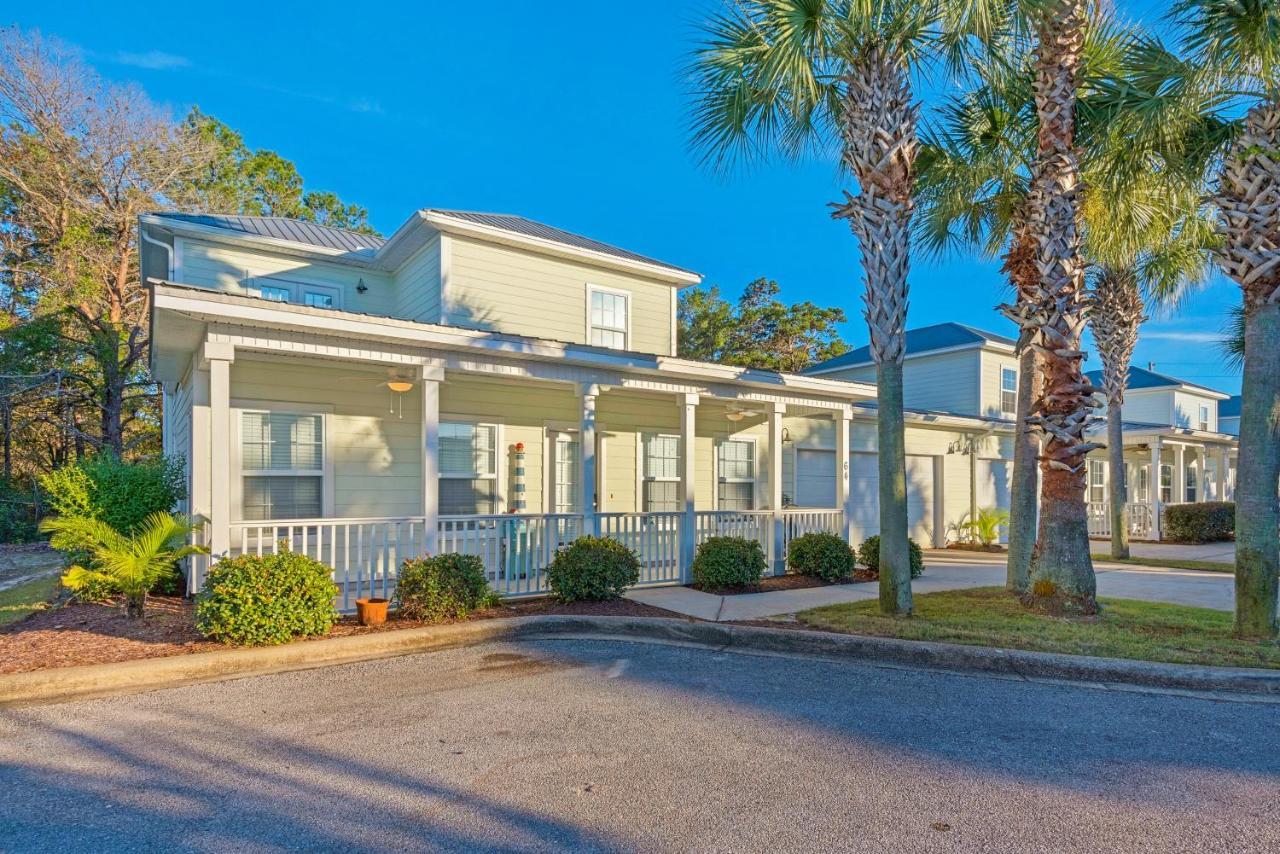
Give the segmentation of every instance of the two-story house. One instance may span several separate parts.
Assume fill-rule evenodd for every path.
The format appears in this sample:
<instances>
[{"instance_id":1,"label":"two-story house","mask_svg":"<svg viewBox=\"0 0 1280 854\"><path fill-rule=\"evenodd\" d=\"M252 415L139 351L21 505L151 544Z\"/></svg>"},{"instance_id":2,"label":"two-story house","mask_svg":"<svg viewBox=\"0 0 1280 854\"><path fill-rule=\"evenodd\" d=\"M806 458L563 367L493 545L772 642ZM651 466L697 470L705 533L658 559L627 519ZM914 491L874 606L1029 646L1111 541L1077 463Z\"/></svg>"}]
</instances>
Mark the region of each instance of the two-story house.
<instances>
[{"instance_id":1,"label":"two-story house","mask_svg":"<svg viewBox=\"0 0 1280 854\"><path fill-rule=\"evenodd\" d=\"M334 567L346 608L357 593L390 592L400 559L423 552L464 551L482 555L495 588L507 596L543 592L542 570L558 546L583 533L617 537L637 550L644 565L642 584L677 583L686 578L696 544L717 533L755 537L780 568L790 538L812 529L838 532L855 544L878 529L873 386L863 381L759 371L680 359L675 354L677 292L702 278L689 270L516 216L422 209L385 239L279 218L157 213L140 218L141 273L152 290L154 375L164 388L164 448L188 461L189 512L207 520L202 532L214 556L275 549L282 540ZM913 413L909 419L913 458L913 533L924 546L945 543L946 526L973 506L963 452L989 439L996 421L947 413ZM203 568L197 565L188 582L195 589Z\"/></svg>"}]
</instances>

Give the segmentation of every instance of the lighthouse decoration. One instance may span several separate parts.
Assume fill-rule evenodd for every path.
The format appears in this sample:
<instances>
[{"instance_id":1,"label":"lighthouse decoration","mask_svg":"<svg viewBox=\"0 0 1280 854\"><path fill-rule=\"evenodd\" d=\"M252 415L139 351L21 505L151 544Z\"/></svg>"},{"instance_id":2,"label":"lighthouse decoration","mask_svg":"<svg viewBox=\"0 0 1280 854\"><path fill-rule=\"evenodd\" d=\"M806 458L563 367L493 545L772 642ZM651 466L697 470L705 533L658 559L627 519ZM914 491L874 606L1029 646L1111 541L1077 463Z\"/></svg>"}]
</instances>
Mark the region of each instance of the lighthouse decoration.
<instances>
[{"instance_id":1,"label":"lighthouse decoration","mask_svg":"<svg viewBox=\"0 0 1280 854\"><path fill-rule=\"evenodd\" d=\"M514 496L512 504L512 512L519 513L524 512L526 508L525 449L524 443L520 442L514 445Z\"/></svg>"}]
</instances>

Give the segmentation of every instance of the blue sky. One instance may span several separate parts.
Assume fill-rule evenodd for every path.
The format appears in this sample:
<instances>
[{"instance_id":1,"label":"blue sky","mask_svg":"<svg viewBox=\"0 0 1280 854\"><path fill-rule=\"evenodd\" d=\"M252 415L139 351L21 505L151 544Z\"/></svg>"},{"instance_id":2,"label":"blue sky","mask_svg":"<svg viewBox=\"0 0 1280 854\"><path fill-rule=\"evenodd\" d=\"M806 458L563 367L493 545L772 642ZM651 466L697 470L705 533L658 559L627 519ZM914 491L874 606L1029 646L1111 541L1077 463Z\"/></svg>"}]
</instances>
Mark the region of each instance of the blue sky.
<instances>
[{"instance_id":1,"label":"blue sky","mask_svg":"<svg viewBox=\"0 0 1280 854\"><path fill-rule=\"evenodd\" d=\"M298 164L311 189L328 189L369 208L374 226L389 234L415 209L429 206L518 213L700 271L730 295L759 275L778 280L785 298L843 306L851 318L843 333L854 347L867 341L859 311L861 282L856 247L845 225L831 221L825 204L837 198L844 183L831 162L767 163L726 177L702 168L687 147L687 102L680 74L700 23L718 1L615 4L566 0L551 5L498 0L479 6L450 3L327 4L316 0L302 16L285 4L263 3L221 16L198 4L125 8L94 3L22 4L7 20L77 45L106 77L137 83L179 115L193 103L239 130L251 146L275 149ZM1240 378L1220 361L1215 344L1237 290L1217 276L1174 315L1154 318L1145 328L1134 362L1234 393ZM952 320L1009 334L1013 328L991 308L1005 298L997 264L968 257L917 261L913 270L910 327ZM1161 5L1157 0L1115 0L1122 15L1151 21Z\"/></svg>"}]
</instances>

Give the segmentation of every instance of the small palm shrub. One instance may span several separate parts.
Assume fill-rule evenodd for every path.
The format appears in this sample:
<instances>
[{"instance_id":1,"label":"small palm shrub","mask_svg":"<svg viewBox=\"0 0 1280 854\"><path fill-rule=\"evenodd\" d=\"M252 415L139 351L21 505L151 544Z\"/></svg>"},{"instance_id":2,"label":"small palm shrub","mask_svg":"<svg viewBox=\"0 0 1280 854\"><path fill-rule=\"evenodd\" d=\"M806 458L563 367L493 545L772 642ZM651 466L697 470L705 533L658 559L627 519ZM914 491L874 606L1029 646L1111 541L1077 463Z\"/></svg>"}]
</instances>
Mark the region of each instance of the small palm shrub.
<instances>
[{"instance_id":1,"label":"small palm shrub","mask_svg":"<svg viewBox=\"0 0 1280 854\"><path fill-rule=\"evenodd\" d=\"M958 527L967 534L970 542L977 543L988 547L994 544L999 538L1001 527L1009 524L1010 516L1009 511L996 507L979 509L976 516L962 520Z\"/></svg>"},{"instance_id":2,"label":"small palm shrub","mask_svg":"<svg viewBox=\"0 0 1280 854\"><path fill-rule=\"evenodd\" d=\"M865 540L858 550L858 561L871 571L879 573L879 563L880 539L877 534ZM924 564L922 550L914 540L909 539L908 543L909 547L911 578L917 578L924 574Z\"/></svg>"},{"instance_id":3,"label":"small palm shrub","mask_svg":"<svg viewBox=\"0 0 1280 854\"><path fill-rule=\"evenodd\" d=\"M1164 510L1164 528L1162 532L1164 539L1183 542L1196 543L1216 542L1230 539L1234 535L1235 502L1200 502L1180 505L1169 505Z\"/></svg>"},{"instance_id":4,"label":"small palm shrub","mask_svg":"<svg viewBox=\"0 0 1280 854\"><path fill-rule=\"evenodd\" d=\"M325 635L339 618L334 608L335 587L329 567L304 555L285 550L275 554L242 556L221 559L208 570L203 587L196 597L196 628L207 637L235 645L268 645L285 643L295 638Z\"/></svg>"},{"instance_id":5,"label":"small palm shrub","mask_svg":"<svg viewBox=\"0 0 1280 854\"><path fill-rule=\"evenodd\" d=\"M430 557L423 557L405 560L400 570L393 605L401 618L431 622L460 618L476 610L494 605L499 599L489 586L481 559L473 555L448 553Z\"/></svg>"},{"instance_id":6,"label":"small palm shrub","mask_svg":"<svg viewBox=\"0 0 1280 854\"><path fill-rule=\"evenodd\" d=\"M842 537L829 533L813 532L793 539L788 545L787 562L792 572L816 577L829 582L834 582L852 575L856 567L855 553Z\"/></svg>"},{"instance_id":7,"label":"small palm shrub","mask_svg":"<svg viewBox=\"0 0 1280 854\"><path fill-rule=\"evenodd\" d=\"M723 536L709 538L698 546L691 570L693 582L700 588L711 591L743 587L757 587L768 564L758 541L739 537Z\"/></svg>"},{"instance_id":8,"label":"small palm shrub","mask_svg":"<svg viewBox=\"0 0 1280 854\"><path fill-rule=\"evenodd\" d=\"M606 538L580 537L568 546L560 549L545 571L548 584L556 597L565 602L584 601L603 601L619 598L626 589L639 581L640 565L635 553L618 541Z\"/></svg>"},{"instance_id":9,"label":"small palm shrub","mask_svg":"<svg viewBox=\"0 0 1280 854\"><path fill-rule=\"evenodd\" d=\"M82 554L87 559L71 566L62 577L62 584L79 597L91 601L103 599L117 592L124 594L126 615L131 618L143 617L147 593L177 575L176 562L186 556L205 552L204 548L186 543L193 526L186 518L165 512L158 512L148 516L133 535L121 532L104 521L75 515L54 517L43 522L41 530L52 535L51 544L56 548Z\"/></svg>"}]
</instances>

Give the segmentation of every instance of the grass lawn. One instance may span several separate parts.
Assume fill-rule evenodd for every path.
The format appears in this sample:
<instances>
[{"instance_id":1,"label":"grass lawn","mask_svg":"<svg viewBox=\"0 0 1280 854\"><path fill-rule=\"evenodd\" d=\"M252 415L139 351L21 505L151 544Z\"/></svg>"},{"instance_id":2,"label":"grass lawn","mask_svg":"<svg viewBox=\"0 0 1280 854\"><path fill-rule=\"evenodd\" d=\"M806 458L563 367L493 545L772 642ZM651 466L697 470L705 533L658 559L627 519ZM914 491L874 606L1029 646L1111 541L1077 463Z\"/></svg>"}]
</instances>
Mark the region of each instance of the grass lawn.
<instances>
[{"instance_id":1,"label":"grass lawn","mask_svg":"<svg viewBox=\"0 0 1280 854\"><path fill-rule=\"evenodd\" d=\"M0 591L0 626L22 619L34 611L44 609L60 590L60 576L55 574L31 581Z\"/></svg>"},{"instance_id":2,"label":"grass lawn","mask_svg":"<svg viewBox=\"0 0 1280 854\"><path fill-rule=\"evenodd\" d=\"M1102 614L1096 619L1064 619L1030 611L1002 588L990 587L922 594L914 597L916 615L905 619L880 616L876 600L822 607L799 613L798 618L813 627L845 633L1060 653L1208 665L1280 668L1280 641L1243 641L1232 637L1232 614L1215 610L1126 599L1101 598Z\"/></svg>"},{"instance_id":3,"label":"grass lawn","mask_svg":"<svg viewBox=\"0 0 1280 854\"><path fill-rule=\"evenodd\" d=\"M1234 564L1230 563L1148 557L1132 557L1125 559L1116 559L1104 554L1092 554L1092 560L1125 564L1166 568L1234 573Z\"/></svg>"}]
</instances>

